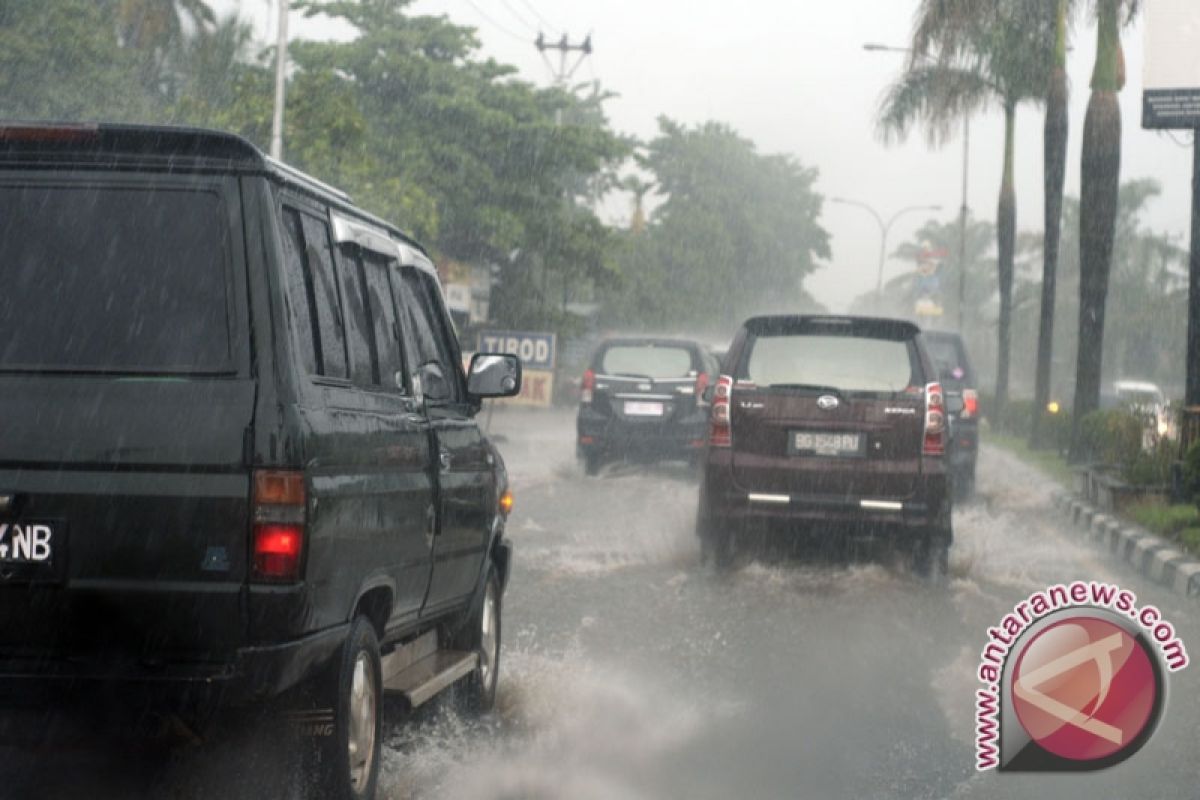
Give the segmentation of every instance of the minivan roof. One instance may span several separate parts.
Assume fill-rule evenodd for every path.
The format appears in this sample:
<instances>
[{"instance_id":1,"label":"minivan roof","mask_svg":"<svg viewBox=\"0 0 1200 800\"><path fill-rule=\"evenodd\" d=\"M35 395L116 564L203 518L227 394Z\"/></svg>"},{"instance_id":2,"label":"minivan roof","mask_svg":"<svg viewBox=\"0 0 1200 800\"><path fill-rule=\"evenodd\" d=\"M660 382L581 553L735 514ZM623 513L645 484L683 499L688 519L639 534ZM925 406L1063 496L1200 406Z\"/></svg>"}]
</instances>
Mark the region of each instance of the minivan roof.
<instances>
[{"instance_id":1,"label":"minivan roof","mask_svg":"<svg viewBox=\"0 0 1200 800\"><path fill-rule=\"evenodd\" d=\"M272 159L243 137L227 132L193 127L107 123L84 123L0 121L0 167L11 166L43 168L54 165L69 165L81 167L145 166L154 169L177 171L197 171L264 175L278 182L311 195L382 228L427 256L425 249L399 228L355 206L348 194L288 165Z\"/></svg>"},{"instance_id":2,"label":"minivan roof","mask_svg":"<svg viewBox=\"0 0 1200 800\"><path fill-rule=\"evenodd\" d=\"M766 315L749 318L743 325L753 335L808 334L825 333L902 340L913 339L921 330L914 324L906 320L891 318L842 315Z\"/></svg>"}]
</instances>

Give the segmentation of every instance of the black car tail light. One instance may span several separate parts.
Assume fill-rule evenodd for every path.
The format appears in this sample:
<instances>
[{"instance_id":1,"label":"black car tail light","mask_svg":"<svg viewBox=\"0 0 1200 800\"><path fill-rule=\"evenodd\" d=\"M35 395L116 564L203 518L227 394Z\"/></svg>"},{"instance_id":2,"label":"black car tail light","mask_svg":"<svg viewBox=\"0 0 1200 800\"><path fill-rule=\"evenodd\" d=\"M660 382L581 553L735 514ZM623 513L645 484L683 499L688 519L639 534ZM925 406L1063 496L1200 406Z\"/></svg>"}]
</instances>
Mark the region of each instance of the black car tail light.
<instances>
[{"instance_id":1,"label":"black car tail light","mask_svg":"<svg viewBox=\"0 0 1200 800\"><path fill-rule=\"evenodd\" d=\"M961 415L961 419L971 419L978 415L978 394L976 390L972 389L965 389L963 392L963 400L964 406Z\"/></svg>"},{"instance_id":2,"label":"black car tail light","mask_svg":"<svg viewBox=\"0 0 1200 800\"><path fill-rule=\"evenodd\" d=\"M303 471L259 470L254 473L252 564L252 579L257 582L272 583L284 583L295 582L300 578L305 539L306 493Z\"/></svg>"},{"instance_id":3,"label":"black car tail light","mask_svg":"<svg viewBox=\"0 0 1200 800\"><path fill-rule=\"evenodd\" d=\"M730 447L732 443L731 430L730 402L733 379L726 375L721 375L716 382L710 415L710 424L708 444L713 447Z\"/></svg>"},{"instance_id":4,"label":"black car tail light","mask_svg":"<svg viewBox=\"0 0 1200 800\"><path fill-rule=\"evenodd\" d=\"M704 393L707 389L710 379L709 373L701 372L697 375L693 389L693 393L696 399L696 403L701 406L706 405L707 401L703 397Z\"/></svg>"},{"instance_id":5,"label":"black car tail light","mask_svg":"<svg viewBox=\"0 0 1200 800\"><path fill-rule=\"evenodd\" d=\"M926 456L942 456L945 452L945 438L946 424L944 396L941 386L937 383L928 383L925 388L925 421L922 453Z\"/></svg>"},{"instance_id":6,"label":"black car tail light","mask_svg":"<svg viewBox=\"0 0 1200 800\"><path fill-rule=\"evenodd\" d=\"M583 404L590 404L593 400L596 381L595 374L593 370L589 368L583 374L581 382L581 386L580 399Z\"/></svg>"}]
</instances>

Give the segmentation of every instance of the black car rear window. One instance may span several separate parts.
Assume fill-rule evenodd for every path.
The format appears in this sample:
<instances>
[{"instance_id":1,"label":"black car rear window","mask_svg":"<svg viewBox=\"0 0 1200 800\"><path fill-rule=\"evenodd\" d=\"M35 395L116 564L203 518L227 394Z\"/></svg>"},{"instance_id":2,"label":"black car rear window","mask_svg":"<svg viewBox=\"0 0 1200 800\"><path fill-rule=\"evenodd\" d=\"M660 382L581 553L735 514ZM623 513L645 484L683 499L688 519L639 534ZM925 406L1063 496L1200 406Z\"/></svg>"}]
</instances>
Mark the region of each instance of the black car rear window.
<instances>
[{"instance_id":1,"label":"black car rear window","mask_svg":"<svg viewBox=\"0 0 1200 800\"><path fill-rule=\"evenodd\" d=\"M937 370L941 379L946 380L952 380L968 384L974 384L973 373L962 346L956 338L948 336L940 336L927 334L922 337L925 347Z\"/></svg>"},{"instance_id":2,"label":"black car rear window","mask_svg":"<svg viewBox=\"0 0 1200 800\"><path fill-rule=\"evenodd\" d=\"M231 370L227 266L230 249L222 199L216 191L86 186L0 186L0 318L6 322L0 346L0 371L20 370L137 373L211 373Z\"/></svg>"},{"instance_id":3,"label":"black car rear window","mask_svg":"<svg viewBox=\"0 0 1200 800\"><path fill-rule=\"evenodd\" d=\"M601 357L600 370L603 374L615 376L626 375L656 379L679 378L697 374L692 350L682 346L651 344L615 344L607 347Z\"/></svg>"},{"instance_id":4,"label":"black car rear window","mask_svg":"<svg viewBox=\"0 0 1200 800\"><path fill-rule=\"evenodd\" d=\"M912 342L899 339L830 334L785 334L751 337L737 378L765 387L812 388L831 388L851 392L890 393L899 392L919 383L920 370Z\"/></svg>"}]
</instances>

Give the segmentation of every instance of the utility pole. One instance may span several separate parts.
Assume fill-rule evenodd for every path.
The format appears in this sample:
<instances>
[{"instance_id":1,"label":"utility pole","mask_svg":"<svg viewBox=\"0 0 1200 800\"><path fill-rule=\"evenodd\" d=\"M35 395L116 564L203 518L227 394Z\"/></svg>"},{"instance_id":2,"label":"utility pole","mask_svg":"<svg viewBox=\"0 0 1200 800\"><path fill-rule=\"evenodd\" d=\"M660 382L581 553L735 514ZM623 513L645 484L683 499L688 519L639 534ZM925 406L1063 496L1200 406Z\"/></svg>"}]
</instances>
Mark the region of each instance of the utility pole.
<instances>
[{"instance_id":1,"label":"utility pole","mask_svg":"<svg viewBox=\"0 0 1200 800\"><path fill-rule=\"evenodd\" d=\"M959 245L959 266L958 307L958 330L961 335L964 331L964 314L967 266L966 257L966 244L969 209L968 202L969 154L970 129L969 122L969 115L964 114L963 144L962 192Z\"/></svg>"},{"instance_id":2,"label":"utility pole","mask_svg":"<svg viewBox=\"0 0 1200 800\"><path fill-rule=\"evenodd\" d=\"M571 44L568 36L564 33L559 42L548 42L543 33L539 32L534 44L541 55L556 84L562 86L570 79L593 49L590 34L579 44ZM555 66L546 51L558 51L558 62ZM568 69L568 60L571 52L579 52L579 56Z\"/></svg>"},{"instance_id":3,"label":"utility pole","mask_svg":"<svg viewBox=\"0 0 1200 800\"><path fill-rule=\"evenodd\" d=\"M270 152L270 156L277 160L282 160L283 144L283 124L286 80L287 44L287 26L289 11L289 0L279 0L279 12L274 106Z\"/></svg>"}]
</instances>

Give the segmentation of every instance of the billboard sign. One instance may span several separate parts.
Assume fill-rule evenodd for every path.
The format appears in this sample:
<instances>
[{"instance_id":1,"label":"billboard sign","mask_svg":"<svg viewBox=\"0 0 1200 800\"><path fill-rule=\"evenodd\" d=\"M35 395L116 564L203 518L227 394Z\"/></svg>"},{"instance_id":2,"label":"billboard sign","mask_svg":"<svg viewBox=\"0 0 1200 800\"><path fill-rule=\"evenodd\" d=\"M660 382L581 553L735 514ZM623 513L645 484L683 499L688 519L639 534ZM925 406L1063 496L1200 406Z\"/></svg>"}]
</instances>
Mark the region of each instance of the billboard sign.
<instances>
[{"instance_id":1,"label":"billboard sign","mask_svg":"<svg viewBox=\"0 0 1200 800\"><path fill-rule=\"evenodd\" d=\"M1145 61L1142 126L1149 129L1200 129L1200 46L1200 3L1195 0L1145 0Z\"/></svg>"},{"instance_id":2,"label":"billboard sign","mask_svg":"<svg viewBox=\"0 0 1200 800\"><path fill-rule=\"evenodd\" d=\"M502 353L515 355L519 357L525 370L541 370L552 371L556 363L556 334L551 332L532 332L493 330L484 330L479 333L477 351L484 353Z\"/></svg>"}]
</instances>

